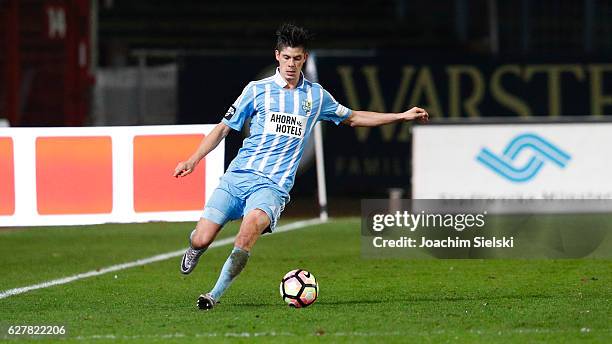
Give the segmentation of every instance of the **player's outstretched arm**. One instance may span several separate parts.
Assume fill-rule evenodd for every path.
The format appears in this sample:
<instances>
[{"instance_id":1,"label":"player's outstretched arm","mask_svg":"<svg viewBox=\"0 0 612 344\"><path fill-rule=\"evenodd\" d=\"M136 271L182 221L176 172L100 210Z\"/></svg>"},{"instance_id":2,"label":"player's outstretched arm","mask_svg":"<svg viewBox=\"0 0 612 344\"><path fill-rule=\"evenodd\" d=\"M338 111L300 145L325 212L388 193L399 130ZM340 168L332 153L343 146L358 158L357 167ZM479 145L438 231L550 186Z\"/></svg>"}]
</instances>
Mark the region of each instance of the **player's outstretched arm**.
<instances>
[{"instance_id":1,"label":"player's outstretched arm","mask_svg":"<svg viewBox=\"0 0 612 344\"><path fill-rule=\"evenodd\" d=\"M231 129L226 124L222 123L217 124L210 134L205 137L201 142L198 148L188 160L179 162L173 173L173 177L183 177L191 173L195 168L201 159L202 159L210 152L227 136Z\"/></svg>"},{"instance_id":2,"label":"player's outstretched arm","mask_svg":"<svg viewBox=\"0 0 612 344\"><path fill-rule=\"evenodd\" d=\"M353 127L371 127L383 125L395 122L402 122L415 120L421 123L424 123L428 121L429 116L426 110L418 107L414 107L402 113L382 113L367 111L362 111L354 110L348 118L342 122Z\"/></svg>"}]
</instances>

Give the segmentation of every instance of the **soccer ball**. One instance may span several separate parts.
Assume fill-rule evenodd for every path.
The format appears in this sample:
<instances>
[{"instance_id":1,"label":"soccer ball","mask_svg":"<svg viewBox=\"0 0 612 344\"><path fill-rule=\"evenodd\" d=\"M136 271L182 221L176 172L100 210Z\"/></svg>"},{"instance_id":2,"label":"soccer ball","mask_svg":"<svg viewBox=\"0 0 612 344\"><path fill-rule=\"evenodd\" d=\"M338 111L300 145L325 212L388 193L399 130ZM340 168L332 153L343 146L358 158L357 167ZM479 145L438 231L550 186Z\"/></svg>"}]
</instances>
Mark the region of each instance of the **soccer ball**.
<instances>
[{"instance_id":1,"label":"soccer ball","mask_svg":"<svg viewBox=\"0 0 612 344\"><path fill-rule=\"evenodd\" d=\"M305 270L297 269L289 272L284 276L280 284L280 294L284 301L287 302L290 307L299 308L306 307L315 302L318 296L319 292L318 284L313 274Z\"/></svg>"}]
</instances>

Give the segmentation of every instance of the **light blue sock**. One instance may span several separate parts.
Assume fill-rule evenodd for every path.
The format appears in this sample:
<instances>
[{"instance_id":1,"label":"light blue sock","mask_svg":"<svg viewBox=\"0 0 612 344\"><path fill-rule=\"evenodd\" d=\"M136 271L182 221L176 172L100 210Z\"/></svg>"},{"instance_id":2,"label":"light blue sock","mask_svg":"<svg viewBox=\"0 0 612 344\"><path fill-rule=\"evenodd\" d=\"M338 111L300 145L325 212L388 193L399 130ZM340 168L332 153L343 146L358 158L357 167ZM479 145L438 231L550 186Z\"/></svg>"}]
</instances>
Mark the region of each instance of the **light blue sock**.
<instances>
[{"instance_id":1,"label":"light blue sock","mask_svg":"<svg viewBox=\"0 0 612 344\"><path fill-rule=\"evenodd\" d=\"M235 246L224 264L218 279L214 287L210 293L214 299L218 301L225 291L236 277L237 277L246 265L249 257L249 252Z\"/></svg>"}]
</instances>

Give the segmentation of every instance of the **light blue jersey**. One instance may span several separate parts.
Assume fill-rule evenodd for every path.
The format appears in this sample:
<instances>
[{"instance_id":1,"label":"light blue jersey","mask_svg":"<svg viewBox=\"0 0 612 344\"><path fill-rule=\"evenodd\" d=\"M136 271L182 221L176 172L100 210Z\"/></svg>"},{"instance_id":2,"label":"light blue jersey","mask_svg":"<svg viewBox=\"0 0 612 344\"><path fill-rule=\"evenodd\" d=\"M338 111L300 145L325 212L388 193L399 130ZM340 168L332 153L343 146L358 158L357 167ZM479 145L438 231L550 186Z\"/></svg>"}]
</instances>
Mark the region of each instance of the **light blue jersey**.
<instances>
[{"instance_id":1,"label":"light blue jersey","mask_svg":"<svg viewBox=\"0 0 612 344\"><path fill-rule=\"evenodd\" d=\"M300 83L296 89L285 89L286 83L277 69L275 75L261 80L250 82L244 89L242 93L230 108L222 121L232 129L240 131L246 120L250 118L250 136L244 140L242 147L228 168L228 171L247 171L270 179L288 193L294 183L295 175L307 141L317 121L328 120L339 124L351 114L351 110L341 105L320 84L307 81L302 74Z\"/></svg>"}]
</instances>

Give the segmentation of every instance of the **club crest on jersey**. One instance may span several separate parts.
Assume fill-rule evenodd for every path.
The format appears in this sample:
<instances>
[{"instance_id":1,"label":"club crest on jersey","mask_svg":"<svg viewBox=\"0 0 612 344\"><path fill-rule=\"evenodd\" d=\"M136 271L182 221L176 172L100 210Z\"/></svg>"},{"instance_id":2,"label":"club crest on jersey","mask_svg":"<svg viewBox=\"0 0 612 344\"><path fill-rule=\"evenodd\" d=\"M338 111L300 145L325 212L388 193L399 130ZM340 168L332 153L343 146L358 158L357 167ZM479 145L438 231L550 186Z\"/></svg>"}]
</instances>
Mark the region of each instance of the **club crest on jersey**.
<instances>
[{"instance_id":1,"label":"club crest on jersey","mask_svg":"<svg viewBox=\"0 0 612 344\"><path fill-rule=\"evenodd\" d=\"M235 113L236 109L233 105L229 107L224 117L227 120L231 120L231 119Z\"/></svg>"},{"instance_id":2,"label":"club crest on jersey","mask_svg":"<svg viewBox=\"0 0 612 344\"><path fill-rule=\"evenodd\" d=\"M310 115L312 107L312 105L311 101L307 100L303 100L302 103L302 108L306 113L307 116Z\"/></svg>"}]
</instances>

